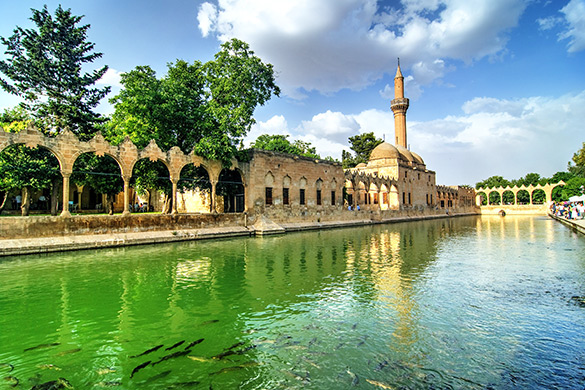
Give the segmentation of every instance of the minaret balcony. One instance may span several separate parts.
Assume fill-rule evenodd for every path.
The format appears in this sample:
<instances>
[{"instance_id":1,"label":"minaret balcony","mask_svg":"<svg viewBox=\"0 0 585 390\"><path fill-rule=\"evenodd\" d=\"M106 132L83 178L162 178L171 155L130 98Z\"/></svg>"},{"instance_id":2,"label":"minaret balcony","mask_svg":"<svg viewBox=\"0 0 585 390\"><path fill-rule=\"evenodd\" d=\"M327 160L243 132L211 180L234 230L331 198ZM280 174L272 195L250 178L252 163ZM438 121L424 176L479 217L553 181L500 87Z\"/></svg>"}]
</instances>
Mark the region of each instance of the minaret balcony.
<instances>
[{"instance_id":1,"label":"minaret balcony","mask_svg":"<svg viewBox=\"0 0 585 390\"><path fill-rule=\"evenodd\" d=\"M391 101L391 108L394 112L395 108L397 110L404 110L408 109L409 105L409 99L407 98L396 98Z\"/></svg>"}]
</instances>

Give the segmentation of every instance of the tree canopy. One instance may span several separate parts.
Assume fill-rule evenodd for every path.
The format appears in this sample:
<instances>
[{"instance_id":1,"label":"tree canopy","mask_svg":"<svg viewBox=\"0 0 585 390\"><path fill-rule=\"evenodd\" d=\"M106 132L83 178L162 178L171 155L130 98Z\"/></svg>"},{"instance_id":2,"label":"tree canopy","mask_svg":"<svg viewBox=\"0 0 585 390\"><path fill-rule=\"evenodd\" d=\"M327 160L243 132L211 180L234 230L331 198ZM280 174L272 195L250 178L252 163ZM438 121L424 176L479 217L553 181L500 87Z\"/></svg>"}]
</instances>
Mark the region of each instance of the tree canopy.
<instances>
[{"instance_id":1,"label":"tree canopy","mask_svg":"<svg viewBox=\"0 0 585 390\"><path fill-rule=\"evenodd\" d=\"M296 140L291 143L287 135L273 135L263 134L258 137L251 145L252 148L256 148L266 150L303 156L318 159L322 158L316 153L316 148L312 146L310 142Z\"/></svg>"},{"instance_id":2,"label":"tree canopy","mask_svg":"<svg viewBox=\"0 0 585 390\"><path fill-rule=\"evenodd\" d=\"M5 76L0 78L0 85L5 91L23 99L21 106L31 114L40 129L49 132L68 127L82 139L87 140L96 132L94 126L104 120L100 115L92 111L103 97L110 91L110 87L98 88L91 87L107 72L108 66L86 73L82 72L86 65L101 57L102 53L93 52L94 44L87 41L87 32L91 25L77 26L84 16L73 16L70 9L65 10L60 6L56 9L54 17L49 13L46 4L42 10L33 10L31 20L36 27L29 29L17 27L9 38L0 37L0 41L6 46L5 54L6 58L0 62L0 73Z\"/></svg>"},{"instance_id":3,"label":"tree canopy","mask_svg":"<svg viewBox=\"0 0 585 390\"><path fill-rule=\"evenodd\" d=\"M572 162L569 160L568 167L568 171L574 175L585 178L585 141L581 148L574 154L572 158Z\"/></svg>"},{"instance_id":4,"label":"tree canopy","mask_svg":"<svg viewBox=\"0 0 585 390\"><path fill-rule=\"evenodd\" d=\"M371 152L374 148L383 142L383 140L376 138L373 132L370 132L357 135L349 138L350 148L355 154L355 156L351 153L345 150L342 151L342 165L345 169L354 167L361 163L368 163Z\"/></svg>"},{"instance_id":5,"label":"tree canopy","mask_svg":"<svg viewBox=\"0 0 585 390\"><path fill-rule=\"evenodd\" d=\"M245 42L233 39L223 44L213 60L203 64L197 60L191 65L181 59L169 64L167 74L159 79L149 66L139 66L122 76L123 91L109 101L115 105L115 111L104 131L105 138L119 143L126 135L140 147L144 147L153 138L164 151L177 144L186 154L194 150L196 154L209 159L218 159L227 166L254 122L253 115L255 108L266 103L272 95L279 96L280 90L275 83L272 65L263 63L254 53Z\"/></svg>"}]
</instances>

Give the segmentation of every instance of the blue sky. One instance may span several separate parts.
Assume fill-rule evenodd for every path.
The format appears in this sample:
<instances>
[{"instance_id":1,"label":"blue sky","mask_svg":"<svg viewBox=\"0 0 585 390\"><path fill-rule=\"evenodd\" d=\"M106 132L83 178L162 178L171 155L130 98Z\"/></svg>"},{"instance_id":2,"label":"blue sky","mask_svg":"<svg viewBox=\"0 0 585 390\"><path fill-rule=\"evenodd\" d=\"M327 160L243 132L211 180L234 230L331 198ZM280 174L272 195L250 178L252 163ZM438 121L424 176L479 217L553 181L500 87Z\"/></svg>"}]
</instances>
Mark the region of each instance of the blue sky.
<instances>
[{"instance_id":1,"label":"blue sky","mask_svg":"<svg viewBox=\"0 0 585 390\"><path fill-rule=\"evenodd\" d=\"M258 56L274 65L283 94L256 110L257 123L249 134L248 143L262 133L281 134L311 142L322 156L329 155L340 158L342 149L349 149L347 137L372 130L377 136L392 140L394 132L393 116L389 108L398 56L406 82L405 94L412 100L407 114L408 140L411 149L423 157L429 169L436 171L438 185L473 184L494 174L513 180L533 171L548 176L566 169L567 163L585 140L585 0L407 0L397 1L351 0L225 0L112 1L108 0L4 1L0 5L0 36L9 37L15 26L29 27L30 8L40 9L46 3L52 13L59 4L84 17L82 23L92 24L88 38L104 56L94 66L107 64L111 69L101 82L113 86L111 97L119 91L119 75L139 65L150 65L161 77L166 71L166 64L177 59L206 61L212 58L223 41L235 37L248 42ZM14 106L19 101L0 90L0 109ZM114 110L105 100L98 110L106 115Z\"/></svg>"}]
</instances>

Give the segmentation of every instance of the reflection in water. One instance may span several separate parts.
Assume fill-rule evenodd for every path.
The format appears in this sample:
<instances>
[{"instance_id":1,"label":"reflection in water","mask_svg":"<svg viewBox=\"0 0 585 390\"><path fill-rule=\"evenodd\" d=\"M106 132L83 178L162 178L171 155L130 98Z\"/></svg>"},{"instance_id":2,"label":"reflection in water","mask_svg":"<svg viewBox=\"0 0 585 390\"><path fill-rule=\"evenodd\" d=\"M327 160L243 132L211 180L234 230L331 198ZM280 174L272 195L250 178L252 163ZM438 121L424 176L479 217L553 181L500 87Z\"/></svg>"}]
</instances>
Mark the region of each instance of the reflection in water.
<instances>
[{"instance_id":1,"label":"reflection in water","mask_svg":"<svg viewBox=\"0 0 585 390\"><path fill-rule=\"evenodd\" d=\"M0 261L0 361L15 366L13 374L29 387L63 377L79 388L92 388L109 384L128 389L187 388L198 382L202 388L290 389L311 386L318 389L371 388L373 383L394 388L574 388L584 380L585 312L578 298L585 296L585 244L583 239L545 217L499 217L463 218L291 234L284 236L203 242L65 254Z\"/></svg>"}]
</instances>

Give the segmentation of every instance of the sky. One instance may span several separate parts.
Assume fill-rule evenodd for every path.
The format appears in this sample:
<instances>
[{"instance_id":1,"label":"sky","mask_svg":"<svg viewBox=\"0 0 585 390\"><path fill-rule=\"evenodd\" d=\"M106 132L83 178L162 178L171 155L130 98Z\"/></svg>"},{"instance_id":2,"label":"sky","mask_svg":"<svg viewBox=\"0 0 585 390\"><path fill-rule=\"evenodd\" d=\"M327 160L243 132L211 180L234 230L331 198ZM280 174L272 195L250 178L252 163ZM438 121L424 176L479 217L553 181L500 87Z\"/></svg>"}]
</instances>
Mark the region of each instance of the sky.
<instances>
[{"instance_id":1,"label":"sky","mask_svg":"<svg viewBox=\"0 0 585 390\"><path fill-rule=\"evenodd\" d=\"M349 150L348 137L369 132L390 142L394 139L394 121L390 106L398 57L405 80L405 96L411 100L407 115L407 140L409 147L423 158L428 169L436 172L437 185L472 185L495 174L512 181L534 171L547 178L559 171L565 171L573 155L585 143L585 0L169 0L104 0L18 1L0 0L0 36L9 38L16 26L30 27L31 8L41 9L45 3L53 14L59 3L75 15L83 15L82 24L90 24L88 39L103 56L92 65L94 70L106 64L110 68L100 83L112 86L111 98L120 91L120 75L140 65L150 65L160 78L166 74L167 64L178 59L207 62L219 49L220 44L234 37L245 41L264 62L273 64L282 93L254 111L256 122L246 139L247 145L262 134L281 134L312 143L322 157L329 156L341 159L341 150ZM19 100L0 89L0 110L15 106ZM97 111L110 115L114 109L105 98ZM1 45L0 58L4 58L5 46Z\"/></svg>"}]
</instances>

